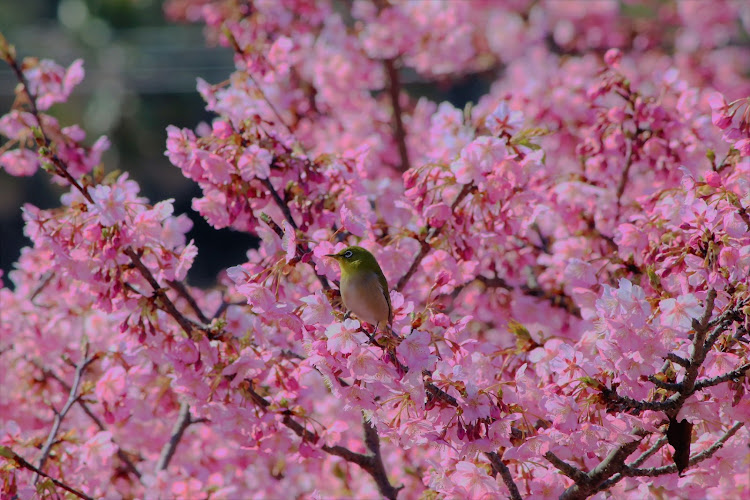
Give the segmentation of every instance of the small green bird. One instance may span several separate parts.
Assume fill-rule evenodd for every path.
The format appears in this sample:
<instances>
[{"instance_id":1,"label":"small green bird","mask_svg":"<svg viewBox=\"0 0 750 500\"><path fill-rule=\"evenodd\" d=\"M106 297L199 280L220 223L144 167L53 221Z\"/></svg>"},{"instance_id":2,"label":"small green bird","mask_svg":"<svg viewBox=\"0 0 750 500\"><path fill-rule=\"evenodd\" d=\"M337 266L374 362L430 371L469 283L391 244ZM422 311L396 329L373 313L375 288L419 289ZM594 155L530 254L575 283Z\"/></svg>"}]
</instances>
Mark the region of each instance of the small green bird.
<instances>
[{"instance_id":1,"label":"small green bird","mask_svg":"<svg viewBox=\"0 0 750 500\"><path fill-rule=\"evenodd\" d=\"M374 256L367 250L358 246L349 246L338 253L325 255L337 260L341 270L340 291L344 305L347 310L357 315L359 319L374 326L376 330L381 329L388 332L387 327L391 324L393 316L388 286L386 278Z\"/></svg>"}]
</instances>

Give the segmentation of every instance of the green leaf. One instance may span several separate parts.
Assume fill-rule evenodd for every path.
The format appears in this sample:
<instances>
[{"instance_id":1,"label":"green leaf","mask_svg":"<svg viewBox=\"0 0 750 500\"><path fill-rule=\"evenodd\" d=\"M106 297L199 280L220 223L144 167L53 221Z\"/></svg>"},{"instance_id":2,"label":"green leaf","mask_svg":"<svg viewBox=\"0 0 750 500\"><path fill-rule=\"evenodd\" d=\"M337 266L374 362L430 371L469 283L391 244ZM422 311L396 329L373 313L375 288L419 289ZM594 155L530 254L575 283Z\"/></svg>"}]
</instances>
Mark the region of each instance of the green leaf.
<instances>
[{"instance_id":1,"label":"green leaf","mask_svg":"<svg viewBox=\"0 0 750 500\"><path fill-rule=\"evenodd\" d=\"M16 454L15 453L11 448L1 445L0 446L0 457L2 457L10 459L15 459Z\"/></svg>"}]
</instances>

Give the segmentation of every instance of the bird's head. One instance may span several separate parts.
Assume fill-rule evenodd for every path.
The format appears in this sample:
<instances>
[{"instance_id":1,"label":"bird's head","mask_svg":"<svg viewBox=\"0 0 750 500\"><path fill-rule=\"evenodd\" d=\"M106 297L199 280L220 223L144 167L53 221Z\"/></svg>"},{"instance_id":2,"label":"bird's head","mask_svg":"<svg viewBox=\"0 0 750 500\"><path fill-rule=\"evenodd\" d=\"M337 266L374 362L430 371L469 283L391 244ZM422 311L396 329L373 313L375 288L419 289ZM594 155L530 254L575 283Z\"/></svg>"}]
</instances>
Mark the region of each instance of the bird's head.
<instances>
[{"instance_id":1,"label":"bird's head","mask_svg":"<svg viewBox=\"0 0 750 500\"><path fill-rule=\"evenodd\" d=\"M378 272L380 268L374 256L367 250L358 246L350 246L335 254L328 254L325 256L335 259L339 264L343 274L356 271L367 271Z\"/></svg>"}]
</instances>

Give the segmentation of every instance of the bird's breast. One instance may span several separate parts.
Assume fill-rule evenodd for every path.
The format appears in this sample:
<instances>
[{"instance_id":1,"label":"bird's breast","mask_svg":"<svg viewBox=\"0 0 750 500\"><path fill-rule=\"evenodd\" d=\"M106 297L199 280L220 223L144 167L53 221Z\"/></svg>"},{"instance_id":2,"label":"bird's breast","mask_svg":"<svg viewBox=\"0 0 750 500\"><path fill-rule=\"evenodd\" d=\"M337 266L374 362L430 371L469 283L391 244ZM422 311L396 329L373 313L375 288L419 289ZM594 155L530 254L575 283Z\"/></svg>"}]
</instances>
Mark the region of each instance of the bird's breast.
<instances>
[{"instance_id":1,"label":"bird's breast","mask_svg":"<svg viewBox=\"0 0 750 500\"><path fill-rule=\"evenodd\" d=\"M358 277L351 277L342 279L340 286L342 297L345 307L363 321L375 326L383 322L387 324L388 320L389 312L388 304L385 297L384 292L375 273L368 273L367 275Z\"/></svg>"}]
</instances>

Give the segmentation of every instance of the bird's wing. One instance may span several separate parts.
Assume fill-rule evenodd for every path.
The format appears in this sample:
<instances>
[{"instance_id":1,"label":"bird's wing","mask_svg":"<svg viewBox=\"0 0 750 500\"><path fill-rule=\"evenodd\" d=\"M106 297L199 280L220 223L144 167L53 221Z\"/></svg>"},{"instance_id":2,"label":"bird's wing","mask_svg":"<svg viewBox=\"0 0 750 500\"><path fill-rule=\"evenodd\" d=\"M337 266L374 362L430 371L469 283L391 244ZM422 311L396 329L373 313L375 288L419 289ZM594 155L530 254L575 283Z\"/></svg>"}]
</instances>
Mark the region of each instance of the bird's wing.
<instances>
[{"instance_id":1,"label":"bird's wing","mask_svg":"<svg viewBox=\"0 0 750 500\"><path fill-rule=\"evenodd\" d=\"M390 297L388 285L387 280L381 270L378 277L379 279L379 283L381 290L385 297L388 307L388 324L391 325L393 317L393 312Z\"/></svg>"}]
</instances>

